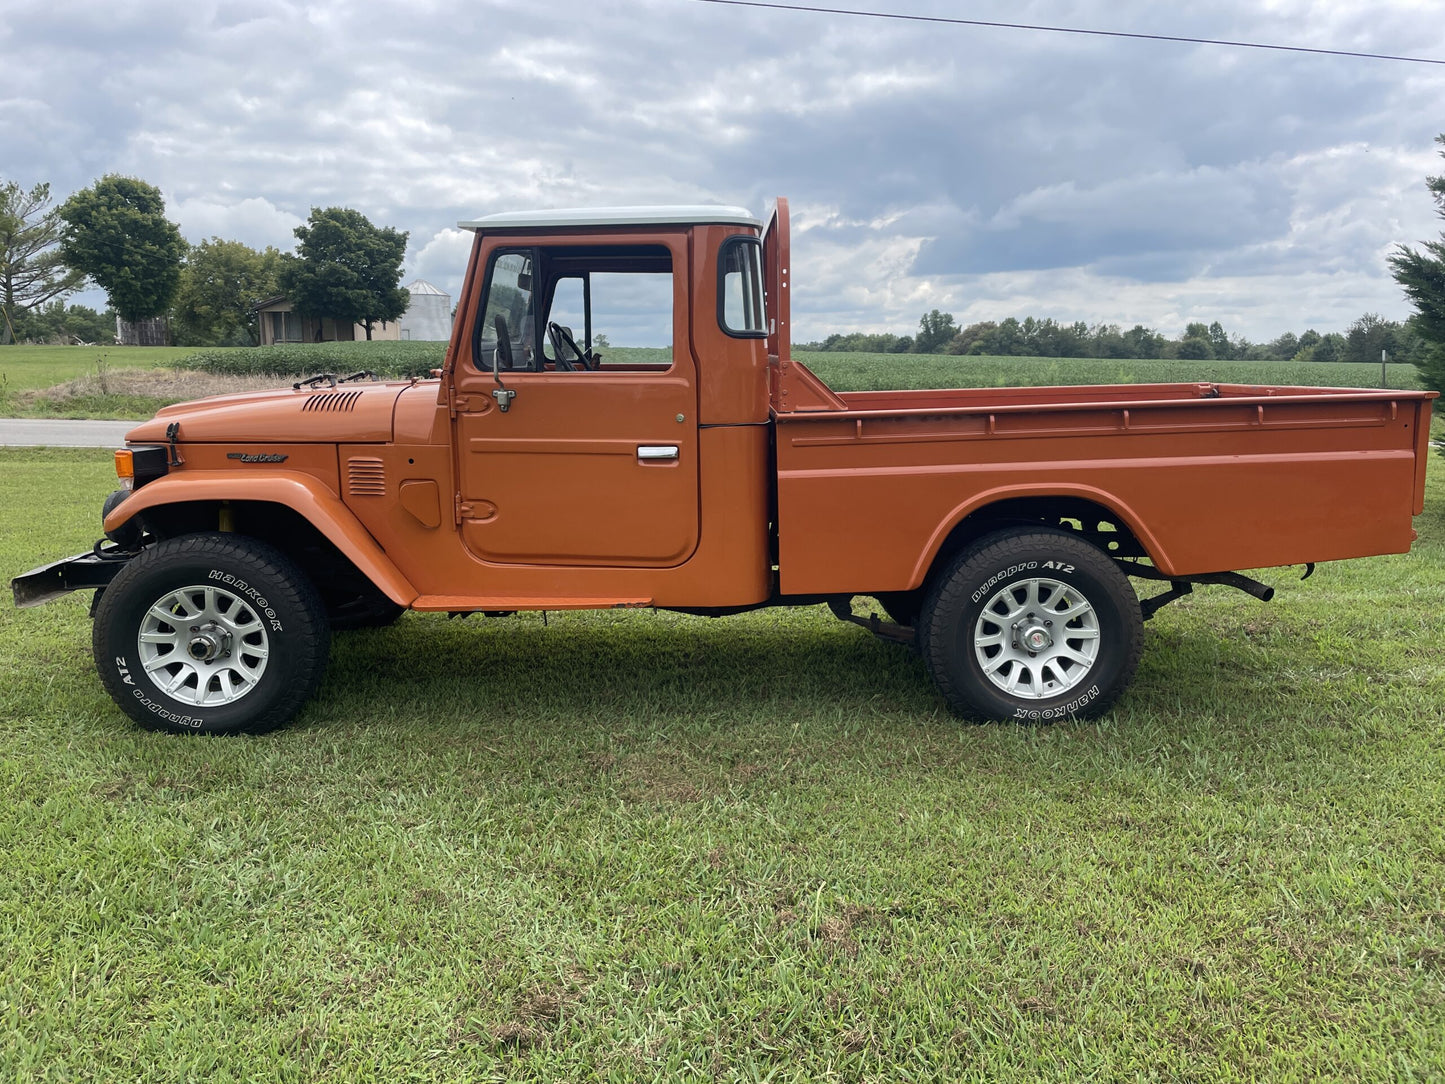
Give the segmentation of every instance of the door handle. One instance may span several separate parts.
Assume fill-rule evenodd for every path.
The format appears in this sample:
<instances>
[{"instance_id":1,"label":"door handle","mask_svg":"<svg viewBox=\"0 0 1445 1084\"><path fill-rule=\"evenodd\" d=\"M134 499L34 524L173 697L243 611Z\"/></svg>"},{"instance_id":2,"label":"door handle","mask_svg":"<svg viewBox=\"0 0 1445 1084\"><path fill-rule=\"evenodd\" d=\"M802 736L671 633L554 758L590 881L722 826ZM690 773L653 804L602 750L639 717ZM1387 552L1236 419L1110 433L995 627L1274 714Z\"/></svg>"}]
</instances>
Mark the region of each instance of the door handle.
<instances>
[{"instance_id":1,"label":"door handle","mask_svg":"<svg viewBox=\"0 0 1445 1084\"><path fill-rule=\"evenodd\" d=\"M640 445L637 450L638 461L676 461L679 457L679 447L675 445Z\"/></svg>"}]
</instances>

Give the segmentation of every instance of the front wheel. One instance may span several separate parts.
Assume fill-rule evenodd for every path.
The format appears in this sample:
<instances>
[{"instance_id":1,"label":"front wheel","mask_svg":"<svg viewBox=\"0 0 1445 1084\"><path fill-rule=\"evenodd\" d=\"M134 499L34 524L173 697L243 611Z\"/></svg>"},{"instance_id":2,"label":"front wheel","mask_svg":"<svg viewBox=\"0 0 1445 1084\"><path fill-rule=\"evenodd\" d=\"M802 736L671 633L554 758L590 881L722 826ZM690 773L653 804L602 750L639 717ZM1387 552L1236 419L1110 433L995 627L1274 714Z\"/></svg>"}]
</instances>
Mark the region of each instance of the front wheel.
<instances>
[{"instance_id":1,"label":"front wheel","mask_svg":"<svg viewBox=\"0 0 1445 1084\"><path fill-rule=\"evenodd\" d=\"M962 554L931 586L919 620L920 651L949 707L960 715L983 720L1050 721L1070 716L1086 718L1102 714L1131 682L1142 651L1142 613L1130 583L1109 557L1090 543L1059 529L1007 531L987 537Z\"/></svg>"},{"instance_id":2,"label":"front wheel","mask_svg":"<svg viewBox=\"0 0 1445 1084\"><path fill-rule=\"evenodd\" d=\"M157 543L129 562L105 590L94 613L93 644L98 671L108 692L129 716L147 728L183 733L223 734L269 730L289 720L313 693L324 671L330 641L325 609L314 587L285 555L270 545L237 534L193 534Z\"/></svg>"}]
</instances>

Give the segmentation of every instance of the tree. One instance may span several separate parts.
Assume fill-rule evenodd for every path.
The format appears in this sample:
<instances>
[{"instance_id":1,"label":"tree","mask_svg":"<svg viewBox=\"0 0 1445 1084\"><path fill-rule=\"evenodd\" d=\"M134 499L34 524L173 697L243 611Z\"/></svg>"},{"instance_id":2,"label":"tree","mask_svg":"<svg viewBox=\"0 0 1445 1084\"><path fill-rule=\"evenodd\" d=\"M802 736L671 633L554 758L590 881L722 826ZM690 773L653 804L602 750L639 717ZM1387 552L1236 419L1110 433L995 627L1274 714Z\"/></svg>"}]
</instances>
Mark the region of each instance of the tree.
<instances>
[{"instance_id":1,"label":"tree","mask_svg":"<svg viewBox=\"0 0 1445 1084\"><path fill-rule=\"evenodd\" d=\"M1300 350L1300 339L1292 332L1285 332L1268 344L1267 351L1267 356L1272 359L1285 361L1293 358Z\"/></svg>"},{"instance_id":2,"label":"tree","mask_svg":"<svg viewBox=\"0 0 1445 1084\"><path fill-rule=\"evenodd\" d=\"M1189 360L1211 360L1215 355L1209 327L1199 322L1187 324L1185 331L1176 347L1175 356L1180 359Z\"/></svg>"},{"instance_id":3,"label":"tree","mask_svg":"<svg viewBox=\"0 0 1445 1084\"><path fill-rule=\"evenodd\" d=\"M1140 324L1135 324L1123 337L1131 358L1154 359L1163 357L1167 341L1163 335Z\"/></svg>"},{"instance_id":4,"label":"tree","mask_svg":"<svg viewBox=\"0 0 1445 1084\"><path fill-rule=\"evenodd\" d=\"M374 323L398 319L405 311L409 297L399 286L408 233L374 226L365 216L355 210L336 207L324 209L312 208L307 224L296 228L298 255L282 255L278 286L297 310L316 320L325 317L363 325L370 341Z\"/></svg>"},{"instance_id":5,"label":"tree","mask_svg":"<svg viewBox=\"0 0 1445 1084\"><path fill-rule=\"evenodd\" d=\"M1367 312L1350 325L1346 333L1345 361L1360 363L1379 363L1382 350L1393 353L1395 333L1399 325L1376 314Z\"/></svg>"},{"instance_id":6,"label":"tree","mask_svg":"<svg viewBox=\"0 0 1445 1084\"><path fill-rule=\"evenodd\" d=\"M173 328L177 345L255 345L259 342L257 316L252 310L256 302L279 293L280 252L270 246L261 253L240 242L213 237L191 249L182 268L173 310Z\"/></svg>"},{"instance_id":7,"label":"tree","mask_svg":"<svg viewBox=\"0 0 1445 1084\"><path fill-rule=\"evenodd\" d=\"M1439 240L1423 242L1423 251L1415 251L1401 244L1389 260L1394 275L1417 310L1411 324L1415 333L1428 344L1428 348L1417 352L1416 363L1427 385L1438 390L1445 390L1445 230ZM1445 176L1427 177L1427 186L1437 207L1437 214L1445 220ZM1445 133L1436 137L1436 142L1445 148Z\"/></svg>"},{"instance_id":8,"label":"tree","mask_svg":"<svg viewBox=\"0 0 1445 1084\"><path fill-rule=\"evenodd\" d=\"M920 331L913 341L913 353L941 353L959 331L952 314L940 312L937 308L920 318Z\"/></svg>"},{"instance_id":9,"label":"tree","mask_svg":"<svg viewBox=\"0 0 1445 1084\"><path fill-rule=\"evenodd\" d=\"M1207 332L1214 358L1222 360L1230 360L1235 357L1233 346L1219 321L1214 321L1209 325Z\"/></svg>"},{"instance_id":10,"label":"tree","mask_svg":"<svg viewBox=\"0 0 1445 1084\"><path fill-rule=\"evenodd\" d=\"M139 179L111 174L71 196L58 210L65 223L60 250L67 265L87 275L105 290L111 305L130 331L121 335L121 342L163 344L166 337L163 318L175 293L186 246L177 226L164 217L164 200L159 189ZM157 326L140 332L137 325L157 319Z\"/></svg>"},{"instance_id":11,"label":"tree","mask_svg":"<svg viewBox=\"0 0 1445 1084\"><path fill-rule=\"evenodd\" d=\"M28 311L63 297L78 288L83 281L83 274L65 267L59 248L62 226L58 208L47 208L51 201L48 182L39 184L27 191L15 182L0 183L0 343L10 342L15 335L16 325Z\"/></svg>"},{"instance_id":12,"label":"tree","mask_svg":"<svg viewBox=\"0 0 1445 1084\"><path fill-rule=\"evenodd\" d=\"M16 339L32 342L66 344L114 344L116 329L116 314L110 308L101 313L83 305L67 305L64 301L56 300L46 305L33 308L20 314L15 325Z\"/></svg>"},{"instance_id":13,"label":"tree","mask_svg":"<svg viewBox=\"0 0 1445 1084\"><path fill-rule=\"evenodd\" d=\"M1344 360L1346 341L1344 336L1336 332L1331 332L1318 337L1318 341L1308 348L1312 353L1312 359L1317 362L1330 363ZM1301 336L1301 342L1304 343L1306 336Z\"/></svg>"}]
</instances>

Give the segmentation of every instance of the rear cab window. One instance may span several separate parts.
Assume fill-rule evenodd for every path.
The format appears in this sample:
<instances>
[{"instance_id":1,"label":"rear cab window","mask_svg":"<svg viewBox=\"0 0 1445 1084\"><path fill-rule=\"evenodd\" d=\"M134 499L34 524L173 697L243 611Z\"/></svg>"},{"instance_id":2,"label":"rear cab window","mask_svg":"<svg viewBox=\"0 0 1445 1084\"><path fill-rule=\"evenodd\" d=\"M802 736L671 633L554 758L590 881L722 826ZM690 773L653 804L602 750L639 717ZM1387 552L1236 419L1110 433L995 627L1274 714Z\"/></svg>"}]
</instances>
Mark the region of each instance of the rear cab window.
<instances>
[{"instance_id":1,"label":"rear cab window","mask_svg":"<svg viewBox=\"0 0 1445 1084\"><path fill-rule=\"evenodd\" d=\"M719 248L719 275L718 320L723 330L732 337L759 338L766 336L764 292L762 272L762 247L759 238L748 236L734 236L726 239Z\"/></svg>"}]
</instances>

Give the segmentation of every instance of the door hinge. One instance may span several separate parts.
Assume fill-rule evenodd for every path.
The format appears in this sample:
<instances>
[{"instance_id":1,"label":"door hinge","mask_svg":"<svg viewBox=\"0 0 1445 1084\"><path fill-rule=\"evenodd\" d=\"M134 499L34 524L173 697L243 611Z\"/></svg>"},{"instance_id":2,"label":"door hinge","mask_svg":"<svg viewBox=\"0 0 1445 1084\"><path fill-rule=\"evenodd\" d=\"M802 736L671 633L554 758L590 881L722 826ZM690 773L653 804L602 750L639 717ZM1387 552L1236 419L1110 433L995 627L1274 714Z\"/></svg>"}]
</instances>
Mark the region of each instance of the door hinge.
<instances>
[{"instance_id":1,"label":"door hinge","mask_svg":"<svg viewBox=\"0 0 1445 1084\"><path fill-rule=\"evenodd\" d=\"M471 503L464 501L461 494L457 493L454 499L454 525L460 525L465 518L469 518L473 513L473 507Z\"/></svg>"}]
</instances>

